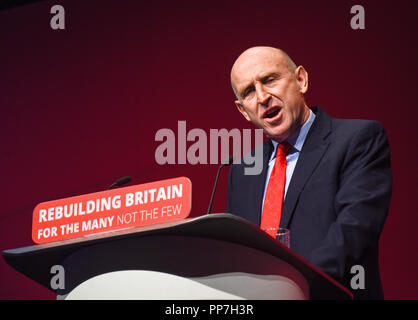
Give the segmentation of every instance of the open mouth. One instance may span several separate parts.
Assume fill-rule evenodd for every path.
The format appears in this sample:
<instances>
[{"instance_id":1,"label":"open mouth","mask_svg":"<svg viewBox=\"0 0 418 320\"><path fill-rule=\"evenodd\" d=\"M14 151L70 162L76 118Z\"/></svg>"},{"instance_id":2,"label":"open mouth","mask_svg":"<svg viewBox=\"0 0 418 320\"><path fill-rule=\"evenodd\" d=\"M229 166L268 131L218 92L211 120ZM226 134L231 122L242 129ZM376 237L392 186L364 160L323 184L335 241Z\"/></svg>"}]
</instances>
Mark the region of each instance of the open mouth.
<instances>
[{"instance_id":1,"label":"open mouth","mask_svg":"<svg viewBox=\"0 0 418 320\"><path fill-rule=\"evenodd\" d=\"M263 118L267 118L270 119L275 117L276 116L277 116L281 109L280 107L274 106L265 111L263 115Z\"/></svg>"}]
</instances>

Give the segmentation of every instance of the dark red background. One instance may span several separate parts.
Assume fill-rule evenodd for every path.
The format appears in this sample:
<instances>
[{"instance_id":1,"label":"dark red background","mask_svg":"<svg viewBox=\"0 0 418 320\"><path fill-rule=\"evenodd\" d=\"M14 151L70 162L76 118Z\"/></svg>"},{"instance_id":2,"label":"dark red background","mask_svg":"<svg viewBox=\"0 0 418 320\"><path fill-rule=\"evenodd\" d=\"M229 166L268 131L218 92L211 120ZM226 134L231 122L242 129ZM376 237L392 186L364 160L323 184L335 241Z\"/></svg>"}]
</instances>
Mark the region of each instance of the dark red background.
<instances>
[{"instance_id":1,"label":"dark red background","mask_svg":"<svg viewBox=\"0 0 418 320\"><path fill-rule=\"evenodd\" d=\"M31 245L31 213L37 203L58 198L102 190L120 176L131 175L135 184L184 175L191 179L193 186L192 217L206 212L217 165L175 165L159 166L154 159L154 152L159 143L154 140L155 134L161 127L177 131L177 120L187 120L187 129L202 128L208 133L210 129L252 128L235 109L229 82L229 72L234 59L246 48L256 45L278 46L286 50L296 63L304 65L309 72L310 86L307 98L309 105L319 105L333 117L376 119L385 126L390 140L394 178L394 187L390 213L381 238L381 274L387 299L418 299L417 185L416 123L418 116L416 103L418 46L416 41L417 13L414 1L209 1L45 1L0 12L0 99L1 173L0 250ZM54 294L17 272L0 259L0 299L55 299ZM50 28L50 7L58 2L66 8L66 30L56 32ZM350 7L362 3L366 12L366 30L350 29ZM226 171L221 179L213 212L222 212L226 204Z\"/></svg>"}]
</instances>

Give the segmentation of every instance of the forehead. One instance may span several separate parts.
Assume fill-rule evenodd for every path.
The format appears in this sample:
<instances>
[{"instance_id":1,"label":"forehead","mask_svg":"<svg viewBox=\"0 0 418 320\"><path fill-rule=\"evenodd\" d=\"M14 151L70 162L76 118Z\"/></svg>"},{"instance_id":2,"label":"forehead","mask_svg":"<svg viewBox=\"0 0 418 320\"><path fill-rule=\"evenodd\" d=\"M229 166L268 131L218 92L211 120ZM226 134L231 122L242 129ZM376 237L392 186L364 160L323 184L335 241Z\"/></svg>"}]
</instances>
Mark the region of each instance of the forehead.
<instances>
[{"instance_id":1,"label":"forehead","mask_svg":"<svg viewBox=\"0 0 418 320\"><path fill-rule=\"evenodd\" d=\"M231 81L236 88L238 89L251 83L255 80L262 78L271 73L282 73L287 70L286 61L283 55L278 52L266 51L268 52L256 52L244 54L237 59L231 71Z\"/></svg>"}]
</instances>

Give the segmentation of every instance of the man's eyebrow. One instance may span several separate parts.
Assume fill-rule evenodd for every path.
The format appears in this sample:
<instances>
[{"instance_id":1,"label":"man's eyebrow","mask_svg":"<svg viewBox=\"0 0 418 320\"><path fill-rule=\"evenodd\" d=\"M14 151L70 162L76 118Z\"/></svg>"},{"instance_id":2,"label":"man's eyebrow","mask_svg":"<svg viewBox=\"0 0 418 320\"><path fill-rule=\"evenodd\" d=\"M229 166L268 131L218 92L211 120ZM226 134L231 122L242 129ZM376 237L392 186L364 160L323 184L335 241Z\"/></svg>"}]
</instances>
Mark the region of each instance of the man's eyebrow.
<instances>
[{"instance_id":1,"label":"man's eyebrow","mask_svg":"<svg viewBox=\"0 0 418 320\"><path fill-rule=\"evenodd\" d=\"M280 78L281 74L278 72L272 72L265 74L260 77L260 81L262 82L268 79L269 77ZM247 84L243 89L239 91L240 96L243 97L246 92L253 87L254 87L254 85L251 81L251 83Z\"/></svg>"},{"instance_id":2,"label":"man's eyebrow","mask_svg":"<svg viewBox=\"0 0 418 320\"><path fill-rule=\"evenodd\" d=\"M277 78L281 76L281 74L277 72L272 72L270 73L269 73L265 75L264 74L261 78L261 80L265 80L270 77L273 77Z\"/></svg>"},{"instance_id":3,"label":"man's eyebrow","mask_svg":"<svg viewBox=\"0 0 418 320\"><path fill-rule=\"evenodd\" d=\"M254 84L252 83L250 83L244 87L240 92L241 97L243 97L246 92L250 89L252 88L250 87L254 87Z\"/></svg>"}]
</instances>

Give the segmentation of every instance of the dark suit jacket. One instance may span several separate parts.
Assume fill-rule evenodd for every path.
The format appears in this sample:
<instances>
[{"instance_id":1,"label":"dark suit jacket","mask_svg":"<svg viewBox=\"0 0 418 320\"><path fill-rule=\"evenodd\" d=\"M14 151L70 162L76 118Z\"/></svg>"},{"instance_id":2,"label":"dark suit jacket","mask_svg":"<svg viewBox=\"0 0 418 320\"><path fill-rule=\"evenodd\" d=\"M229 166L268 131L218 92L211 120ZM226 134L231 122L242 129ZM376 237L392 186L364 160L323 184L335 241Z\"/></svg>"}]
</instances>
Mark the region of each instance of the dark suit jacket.
<instances>
[{"instance_id":1,"label":"dark suit jacket","mask_svg":"<svg viewBox=\"0 0 418 320\"><path fill-rule=\"evenodd\" d=\"M283 208L280 226L291 230L290 248L295 252L351 290L355 299L383 299L383 292L379 273L378 252L378 241L388 212L392 186L392 178L388 140L382 126L377 121L336 119L330 117L317 106L311 109L317 115L309 131L289 185ZM258 175L244 175L245 164L235 164L230 168L228 187L227 212L240 216L259 226L261 221L262 201L268 161L272 151L272 144L270 140L263 143L263 172ZM362 265L365 271L365 289L352 290L349 282L357 272L349 273L353 265Z\"/></svg>"}]
</instances>

